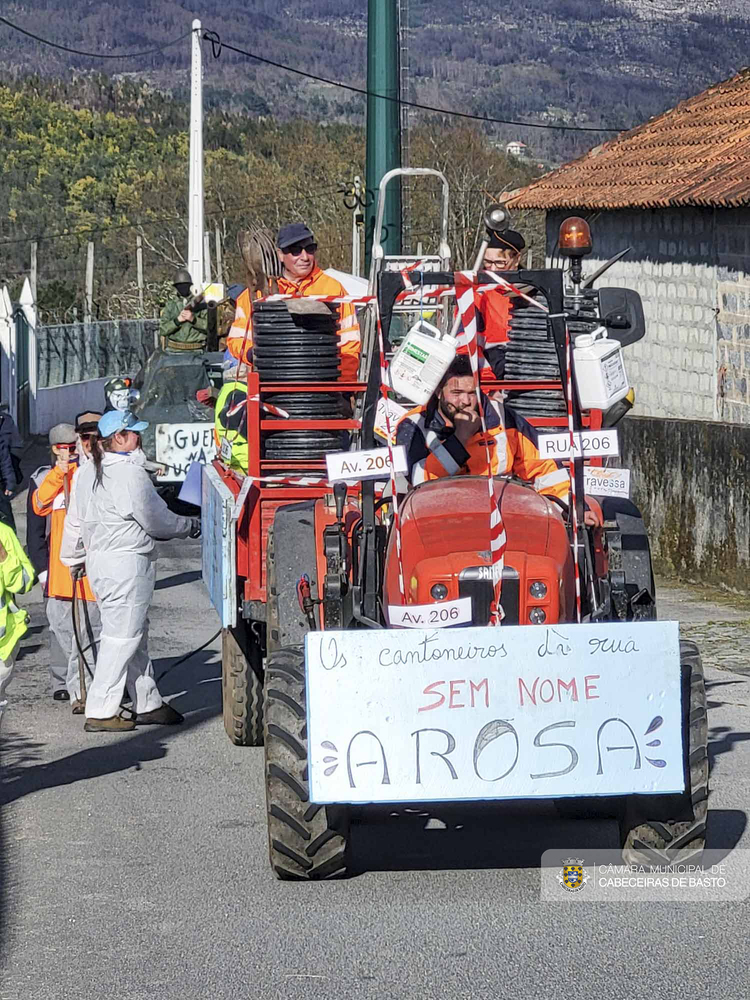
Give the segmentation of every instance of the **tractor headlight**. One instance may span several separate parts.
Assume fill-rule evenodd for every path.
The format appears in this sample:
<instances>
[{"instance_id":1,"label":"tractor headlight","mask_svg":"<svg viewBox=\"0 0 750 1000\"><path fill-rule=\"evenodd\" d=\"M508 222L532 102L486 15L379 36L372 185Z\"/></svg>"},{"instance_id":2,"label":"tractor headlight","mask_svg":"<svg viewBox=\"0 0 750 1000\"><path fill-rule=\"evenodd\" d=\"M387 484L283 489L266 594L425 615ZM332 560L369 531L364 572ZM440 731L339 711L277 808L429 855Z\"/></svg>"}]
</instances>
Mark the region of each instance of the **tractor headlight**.
<instances>
[{"instance_id":1,"label":"tractor headlight","mask_svg":"<svg viewBox=\"0 0 750 1000\"><path fill-rule=\"evenodd\" d=\"M535 581L530 584L529 592L532 597L538 600L543 599L547 594L547 587L545 583L541 581Z\"/></svg>"},{"instance_id":2,"label":"tractor headlight","mask_svg":"<svg viewBox=\"0 0 750 1000\"><path fill-rule=\"evenodd\" d=\"M430 590L431 597L436 600L444 600L448 595L448 589L444 583L435 583Z\"/></svg>"},{"instance_id":3,"label":"tractor headlight","mask_svg":"<svg viewBox=\"0 0 750 1000\"><path fill-rule=\"evenodd\" d=\"M529 610L529 621L533 624L541 624L545 622L546 618L546 613L544 609L536 607Z\"/></svg>"}]
</instances>

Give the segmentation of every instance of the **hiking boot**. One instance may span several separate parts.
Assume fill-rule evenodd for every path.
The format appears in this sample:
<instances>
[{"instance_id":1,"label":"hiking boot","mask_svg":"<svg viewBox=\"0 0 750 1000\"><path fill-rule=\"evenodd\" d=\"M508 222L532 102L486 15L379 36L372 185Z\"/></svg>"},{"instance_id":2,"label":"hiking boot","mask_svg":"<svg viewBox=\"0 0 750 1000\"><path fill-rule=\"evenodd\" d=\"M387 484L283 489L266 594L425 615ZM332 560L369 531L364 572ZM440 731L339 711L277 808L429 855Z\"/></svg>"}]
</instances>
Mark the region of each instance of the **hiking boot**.
<instances>
[{"instance_id":1,"label":"hiking boot","mask_svg":"<svg viewBox=\"0 0 750 1000\"><path fill-rule=\"evenodd\" d=\"M85 703L78 699L73 701L71 708L72 714L77 715L81 715L85 713Z\"/></svg>"},{"instance_id":2,"label":"hiking boot","mask_svg":"<svg viewBox=\"0 0 750 1000\"><path fill-rule=\"evenodd\" d=\"M141 713L137 714L135 720L138 725L176 725L182 723L185 717L165 702L158 708L146 713Z\"/></svg>"},{"instance_id":3,"label":"hiking boot","mask_svg":"<svg viewBox=\"0 0 750 1000\"><path fill-rule=\"evenodd\" d=\"M59 689L53 693L53 700L58 701L70 701L70 695L66 689Z\"/></svg>"},{"instance_id":4,"label":"hiking boot","mask_svg":"<svg viewBox=\"0 0 750 1000\"><path fill-rule=\"evenodd\" d=\"M119 716L115 716L105 719L99 719L87 718L84 728L85 732L120 732L129 731L135 729L135 722L131 720L127 720Z\"/></svg>"}]
</instances>

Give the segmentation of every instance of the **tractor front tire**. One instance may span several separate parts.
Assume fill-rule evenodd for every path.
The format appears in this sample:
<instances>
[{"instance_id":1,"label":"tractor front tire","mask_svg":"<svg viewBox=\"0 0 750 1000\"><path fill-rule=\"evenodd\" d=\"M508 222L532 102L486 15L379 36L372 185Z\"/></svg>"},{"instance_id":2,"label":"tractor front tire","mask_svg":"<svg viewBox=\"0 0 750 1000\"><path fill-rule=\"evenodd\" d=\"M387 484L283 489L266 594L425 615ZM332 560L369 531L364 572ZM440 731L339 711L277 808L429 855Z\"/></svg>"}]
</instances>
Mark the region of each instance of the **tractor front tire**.
<instances>
[{"instance_id":1,"label":"tractor front tire","mask_svg":"<svg viewBox=\"0 0 750 1000\"><path fill-rule=\"evenodd\" d=\"M642 820L642 811L649 797L637 798L626 802L621 822L621 834L623 857L627 864L660 865L699 859L705 847L709 789L709 768L707 750L707 706L704 674L698 646L692 641L680 641L680 658L682 673L683 719L683 738L686 743L686 790L682 799L679 820Z\"/></svg>"},{"instance_id":2,"label":"tractor front tire","mask_svg":"<svg viewBox=\"0 0 750 1000\"><path fill-rule=\"evenodd\" d=\"M245 653L232 629L226 628L222 634L222 703L224 727L231 742L237 746L261 746L263 742L263 679L250 660L253 650L248 650L249 656ZM259 654L255 659L260 664Z\"/></svg>"},{"instance_id":3,"label":"tractor front tire","mask_svg":"<svg viewBox=\"0 0 750 1000\"><path fill-rule=\"evenodd\" d=\"M265 708L265 764L270 862L276 877L282 880L322 880L347 875L347 824L345 811L309 803L309 793L304 654L301 646L293 645L270 652L266 661ZM333 825L333 811L341 813L340 821Z\"/></svg>"}]
</instances>

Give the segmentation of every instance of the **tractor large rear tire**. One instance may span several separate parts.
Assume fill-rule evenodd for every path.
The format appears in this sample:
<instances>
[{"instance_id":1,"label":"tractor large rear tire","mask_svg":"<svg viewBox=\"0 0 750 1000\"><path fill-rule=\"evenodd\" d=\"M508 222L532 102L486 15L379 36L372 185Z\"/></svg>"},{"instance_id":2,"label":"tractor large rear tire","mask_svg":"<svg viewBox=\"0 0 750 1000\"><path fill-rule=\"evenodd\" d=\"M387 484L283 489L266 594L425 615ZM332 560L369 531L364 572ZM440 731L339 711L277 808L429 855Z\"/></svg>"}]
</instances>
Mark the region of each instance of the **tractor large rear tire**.
<instances>
[{"instance_id":1,"label":"tractor large rear tire","mask_svg":"<svg viewBox=\"0 0 750 1000\"><path fill-rule=\"evenodd\" d=\"M310 803L309 796L304 654L301 646L288 646L269 653L266 662L265 708L265 750L270 864L280 880L322 880L345 875L347 868L347 829L345 811L341 811L341 821L333 825L331 808Z\"/></svg>"},{"instance_id":2,"label":"tractor large rear tire","mask_svg":"<svg viewBox=\"0 0 750 1000\"><path fill-rule=\"evenodd\" d=\"M260 666L260 654L253 642L251 648L244 652L233 629L226 628L222 634L222 703L224 727L231 742L237 746L261 746L263 742L263 681Z\"/></svg>"},{"instance_id":3,"label":"tractor large rear tire","mask_svg":"<svg viewBox=\"0 0 750 1000\"><path fill-rule=\"evenodd\" d=\"M686 790L682 799L679 820L643 820L643 809L648 807L650 797L636 798L627 801L621 822L621 834L624 861L628 864L659 865L698 859L705 847L709 789L709 768L707 752L707 706L704 676L700 654L695 643L688 641L680 641L680 657L682 672L683 716L683 736L686 746ZM651 799L652 815L656 814L654 807L655 803Z\"/></svg>"}]
</instances>

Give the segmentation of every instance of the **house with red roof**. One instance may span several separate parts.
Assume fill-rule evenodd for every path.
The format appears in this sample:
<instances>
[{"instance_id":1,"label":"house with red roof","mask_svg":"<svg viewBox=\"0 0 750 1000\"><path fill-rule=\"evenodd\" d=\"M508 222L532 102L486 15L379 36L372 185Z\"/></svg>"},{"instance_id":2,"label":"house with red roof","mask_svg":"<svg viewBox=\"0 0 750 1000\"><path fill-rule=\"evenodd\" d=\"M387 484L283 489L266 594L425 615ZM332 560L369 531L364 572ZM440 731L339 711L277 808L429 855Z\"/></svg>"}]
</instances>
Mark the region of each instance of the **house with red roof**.
<instances>
[{"instance_id":1,"label":"house with red roof","mask_svg":"<svg viewBox=\"0 0 750 1000\"><path fill-rule=\"evenodd\" d=\"M595 251L583 270L590 272L627 246L631 251L599 282L636 288L642 296L647 323L647 337L627 350L628 373L636 391L636 413L750 424L750 68L746 69L643 124L595 148L510 195L506 202L510 209L539 209L546 213L548 259L555 260L559 224L568 215L579 215L590 221Z\"/></svg>"}]
</instances>

